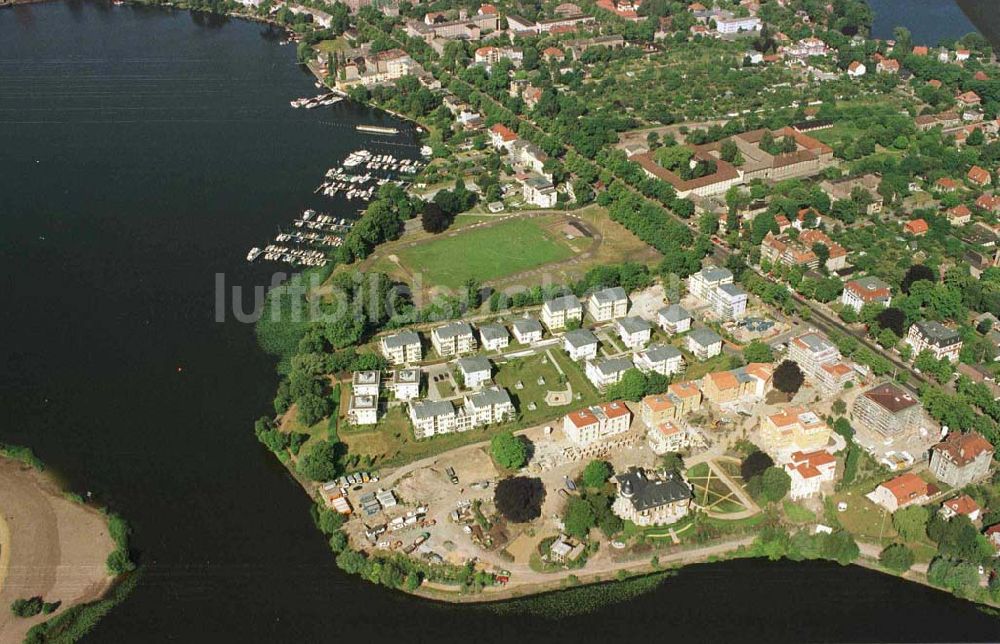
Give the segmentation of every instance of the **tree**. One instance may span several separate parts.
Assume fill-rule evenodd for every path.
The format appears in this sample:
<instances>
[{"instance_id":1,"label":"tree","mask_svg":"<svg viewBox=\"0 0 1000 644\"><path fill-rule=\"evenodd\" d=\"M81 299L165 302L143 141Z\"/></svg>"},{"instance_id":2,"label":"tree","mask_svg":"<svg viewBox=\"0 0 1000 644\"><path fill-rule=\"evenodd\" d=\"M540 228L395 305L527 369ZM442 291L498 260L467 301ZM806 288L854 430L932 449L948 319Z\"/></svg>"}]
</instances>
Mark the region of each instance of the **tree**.
<instances>
[{"instance_id":1,"label":"tree","mask_svg":"<svg viewBox=\"0 0 1000 644\"><path fill-rule=\"evenodd\" d=\"M908 542L913 542L922 539L926 534L926 528L929 517L927 510L923 507L914 505L898 510L893 514L892 519L893 526L903 539Z\"/></svg>"},{"instance_id":2,"label":"tree","mask_svg":"<svg viewBox=\"0 0 1000 644\"><path fill-rule=\"evenodd\" d=\"M879 560L887 569L900 574L910 569L914 562L915 556L913 552L903 544L899 543L892 543L880 552Z\"/></svg>"},{"instance_id":3,"label":"tree","mask_svg":"<svg viewBox=\"0 0 1000 644\"><path fill-rule=\"evenodd\" d=\"M545 497L545 489L540 479L527 477L509 477L500 481L495 488L494 501L497 510L508 520L515 523L523 523L528 522L540 516L542 503Z\"/></svg>"},{"instance_id":4,"label":"tree","mask_svg":"<svg viewBox=\"0 0 1000 644\"><path fill-rule=\"evenodd\" d=\"M527 459L527 447L524 441L519 437L514 436L512 432L508 430L494 437L491 441L491 453L495 461L502 467L511 470L522 468Z\"/></svg>"},{"instance_id":5,"label":"tree","mask_svg":"<svg viewBox=\"0 0 1000 644\"><path fill-rule=\"evenodd\" d=\"M755 340L746 345L743 350L743 356L749 362L760 362L769 363L773 361L773 352L770 346L766 343Z\"/></svg>"},{"instance_id":6,"label":"tree","mask_svg":"<svg viewBox=\"0 0 1000 644\"><path fill-rule=\"evenodd\" d=\"M135 569L135 565L129 557L128 550L121 548L117 548L109 554L106 560L106 565L109 573L116 576L124 574Z\"/></svg>"},{"instance_id":7,"label":"tree","mask_svg":"<svg viewBox=\"0 0 1000 644\"><path fill-rule=\"evenodd\" d=\"M901 309L894 307L886 307L876 315L875 321L881 328L890 330L898 337L903 337L905 332L906 320L906 315Z\"/></svg>"},{"instance_id":8,"label":"tree","mask_svg":"<svg viewBox=\"0 0 1000 644\"><path fill-rule=\"evenodd\" d=\"M846 402L841 399L838 399L833 402L832 407L832 411L839 416L843 416L843 415L847 410L847 406Z\"/></svg>"},{"instance_id":9,"label":"tree","mask_svg":"<svg viewBox=\"0 0 1000 644\"><path fill-rule=\"evenodd\" d=\"M338 473L337 454L338 450L336 441L327 441L317 442L298 463L298 472L313 481L328 481L336 478Z\"/></svg>"},{"instance_id":10,"label":"tree","mask_svg":"<svg viewBox=\"0 0 1000 644\"><path fill-rule=\"evenodd\" d=\"M860 556L860 549L850 533L841 529L827 536L823 549L823 554L825 557L836 561L842 565L848 565Z\"/></svg>"},{"instance_id":11,"label":"tree","mask_svg":"<svg viewBox=\"0 0 1000 644\"><path fill-rule=\"evenodd\" d=\"M905 294L909 294L912 285L919 281L924 280L932 282L936 282L936 276L933 270L925 265L921 264L915 264L910 267L905 274L901 283L901 289Z\"/></svg>"},{"instance_id":12,"label":"tree","mask_svg":"<svg viewBox=\"0 0 1000 644\"><path fill-rule=\"evenodd\" d=\"M768 454L759 450L753 450L742 462L740 468L740 473L743 480L748 481L753 478L760 475L775 464L772 459Z\"/></svg>"},{"instance_id":13,"label":"tree","mask_svg":"<svg viewBox=\"0 0 1000 644\"><path fill-rule=\"evenodd\" d=\"M18 617L24 618L36 616L42 612L44 602L41 596L36 596L26 599L17 599L12 602L10 609L13 614Z\"/></svg>"},{"instance_id":14,"label":"tree","mask_svg":"<svg viewBox=\"0 0 1000 644\"><path fill-rule=\"evenodd\" d=\"M787 360L783 360L775 370L773 376L774 387L780 391L793 395L798 392L805 379L804 375L797 363Z\"/></svg>"},{"instance_id":15,"label":"tree","mask_svg":"<svg viewBox=\"0 0 1000 644\"><path fill-rule=\"evenodd\" d=\"M347 547L348 541L346 534L339 530L338 530L331 534L328 542L331 549L334 553L340 553Z\"/></svg>"},{"instance_id":16,"label":"tree","mask_svg":"<svg viewBox=\"0 0 1000 644\"><path fill-rule=\"evenodd\" d=\"M886 349L890 349L896 346L899 340L898 336L890 329L887 328L880 331L877 338L879 345Z\"/></svg>"},{"instance_id":17,"label":"tree","mask_svg":"<svg viewBox=\"0 0 1000 644\"><path fill-rule=\"evenodd\" d=\"M663 456L662 462L664 470L679 472L685 469L682 456L676 452L669 452Z\"/></svg>"},{"instance_id":18,"label":"tree","mask_svg":"<svg viewBox=\"0 0 1000 644\"><path fill-rule=\"evenodd\" d=\"M596 517L593 509L587 501L581 498L575 497L568 500L564 516L563 521L567 534L582 539L586 539L590 531L596 524Z\"/></svg>"},{"instance_id":19,"label":"tree","mask_svg":"<svg viewBox=\"0 0 1000 644\"><path fill-rule=\"evenodd\" d=\"M791 481L790 477L782 468L771 466L764 470L762 474L755 476L749 480L747 489L754 497L765 503L777 502L784 498L790 489Z\"/></svg>"},{"instance_id":20,"label":"tree","mask_svg":"<svg viewBox=\"0 0 1000 644\"><path fill-rule=\"evenodd\" d=\"M433 201L425 203L422 214L422 226L425 231L431 233L437 233L442 232L447 229L451 222L451 218L445 213L441 206Z\"/></svg>"},{"instance_id":21,"label":"tree","mask_svg":"<svg viewBox=\"0 0 1000 644\"><path fill-rule=\"evenodd\" d=\"M606 393L608 400L622 400L638 401L646 395L647 385L647 377L639 370L635 368L629 368L622 376L619 382L609 387Z\"/></svg>"},{"instance_id":22,"label":"tree","mask_svg":"<svg viewBox=\"0 0 1000 644\"><path fill-rule=\"evenodd\" d=\"M582 473L582 481L585 486L592 488L601 488L611 475L611 467L607 462L599 460L592 460L584 469Z\"/></svg>"},{"instance_id":23,"label":"tree","mask_svg":"<svg viewBox=\"0 0 1000 644\"><path fill-rule=\"evenodd\" d=\"M327 398L310 392L298 400L298 405L297 418L303 425L310 426L315 424L330 413L330 404Z\"/></svg>"}]
</instances>

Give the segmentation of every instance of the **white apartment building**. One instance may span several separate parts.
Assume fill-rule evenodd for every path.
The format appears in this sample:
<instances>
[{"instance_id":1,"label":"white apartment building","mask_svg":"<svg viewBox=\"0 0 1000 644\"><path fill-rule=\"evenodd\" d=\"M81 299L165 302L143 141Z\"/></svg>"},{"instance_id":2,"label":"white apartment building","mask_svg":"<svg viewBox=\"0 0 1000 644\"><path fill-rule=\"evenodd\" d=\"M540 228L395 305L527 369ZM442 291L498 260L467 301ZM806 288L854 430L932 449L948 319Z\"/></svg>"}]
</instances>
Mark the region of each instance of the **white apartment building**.
<instances>
[{"instance_id":1,"label":"white apartment building","mask_svg":"<svg viewBox=\"0 0 1000 644\"><path fill-rule=\"evenodd\" d=\"M540 322L533 318L521 318L512 323L511 328L516 341L521 344L528 345L541 341L543 334L543 328Z\"/></svg>"},{"instance_id":2,"label":"white apartment building","mask_svg":"<svg viewBox=\"0 0 1000 644\"><path fill-rule=\"evenodd\" d=\"M504 326L496 324L488 324L479 326L480 342L484 350L489 351L496 351L505 348L509 345L509 334Z\"/></svg>"},{"instance_id":3,"label":"white apartment building","mask_svg":"<svg viewBox=\"0 0 1000 644\"><path fill-rule=\"evenodd\" d=\"M626 316L628 307L628 296L622 287L612 287L592 293L588 300L588 312L595 321L600 322L607 321Z\"/></svg>"},{"instance_id":4,"label":"white apartment building","mask_svg":"<svg viewBox=\"0 0 1000 644\"><path fill-rule=\"evenodd\" d=\"M349 407L347 416L350 423L357 425L373 425L377 423L378 396L368 395L353 395L350 399Z\"/></svg>"},{"instance_id":5,"label":"white apartment building","mask_svg":"<svg viewBox=\"0 0 1000 644\"><path fill-rule=\"evenodd\" d=\"M391 364L398 365L418 362L422 360L422 349L419 335L410 329L401 332L381 337L380 348L383 355Z\"/></svg>"},{"instance_id":6,"label":"white apartment building","mask_svg":"<svg viewBox=\"0 0 1000 644\"><path fill-rule=\"evenodd\" d=\"M697 359L703 361L720 354L722 350L722 337L718 334L710 329L706 328L699 328L690 332L687 338L687 347L690 352L694 354Z\"/></svg>"},{"instance_id":7,"label":"white apartment building","mask_svg":"<svg viewBox=\"0 0 1000 644\"><path fill-rule=\"evenodd\" d=\"M545 302L542 307L541 314L542 320L549 329L552 330L564 328L570 320L582 321L583 313L583 308L581 302L575 295L569 294L552 299Z\"/></svg>"},{"instance_id":8,"label":"white apartment building","mask_svg":"<svg viewBox=\"0 0 1000 644\"><path fill-rule=\"evenodd\" d=\"M727 269L710 265L705 267L700 271L689 276L687 285L689 293L701 300L708 302L710 301L710 292L719 286L726 284L733 284L734 278L732 272Z\"/></svg>"},{"instance_id":9,"label":"white apartment building","mask_svg":"<svg viewBox=\"0 0 1000 644\"><path fill-rule=\"evenodd\" d=\"M440 356L445 357L458 354L470 353L476 350L477 344L472 328L467 322L453 322L434 329L431 334L432 345Z\"/></svg>"},{"instance_id":10,"label":"white apartment building","mask_svg":"<svg viewBox=\"0 0 1000 644\"><path fill-rule=\"evenodd\" d=\"M631 425L632 415L625 403L620 401L604 403L572 412L564 417L563 430L568 439L578 446L584 447L610 436L626 432Z\"/></svg>"},{"instance_id":11,"label":"white apartment building","mask_svg":"<svg viewBox=\"0 0 1000 644\"><path fill-rule=\"evenodd\" d=\"M611 385L619 382L622 376L628 369L633 368L632 362L627 357L617 357L613 358L597 358L586 362L585 372L588 378L597 388L602 390Z\"/></svg>"},{"instance_id":12,"label":"white apartment building","mask_svg":"<svg viewBox=\"0 0 1000 644\"><path fill-rule=\"evenodd\" d=\"M393 393L396 400L408 401L417 398L419 395L421 373L419 369L412 368L410 369L402 369L389 372L384 384L387 390Z\"/></svg>"},{"instance_id":13,"label":"white apartment building","mask_svg":"<svg viewBox=\"0 0 1000 644\"><path fill-rule=\"evenodd\" d=\"M626 317L617 320L615 323L616 330L625 346L631 349L637 349L643 347L650 341L652 325L644 319L639 317Z\"/></svg>"},{"instance_id":14,"label":"white apartment building","mask_svg":"<svg viewBox=\"0 0 1000 644\"><path fill-rule=\"evenodd\" d=\"M643 351L639 351L633 355L633 364L643 372L655 372L667 376L682 372L684 368L684 360L681 351L671 345L663 344L656 344Z\"/></svg>"},{"instance_id":15,"label":"white apartment building","mask_svg":"<svg viewBox=\"0 0 1000 644\"><path fill-rule=\"evenodd\" d=\"M492 368L489 359L483 356L472 356L470 357L461 358L456 362L458 370L462 377L466 388L472 389L476 389L491 381L492 373Z\"/></svg>"},{"instance_id":16,"label":"white apartment building","mask_svg":"<svg viewBox=\"0 0 1000 644\"><path fill-rule=\"evenodd\" d=\"M692 317L688 311L678 304L673 304L663 308L658 311L657 320L660 327L666 332L673 335L687 332L691 328Z\"/></svg>"},{"instance_id":17,"label":"white apartment building","mask_svg":"<svg viewBox=\"0 0 1000 644\"><path fill-rule=\"evenodd\" d=\"M598 339L594 333L587 329L578 329L566 333L563 339L563 345L569 356L573 361L588 360L596 359L598 348Z\"/></svg>"},{"instance_id":18,"label":"white apartment building","mask_svg":"<svg viewBox=\"0 0 1000 644\"><path fill-rule=\"evenodd\" d=\"M926 320L912 324L904 340L913 347L915 356L925 350L929 350L938 360L944 358L957 363L963 343L958 333L936 321Z\"/></svg>"}]
</instances>

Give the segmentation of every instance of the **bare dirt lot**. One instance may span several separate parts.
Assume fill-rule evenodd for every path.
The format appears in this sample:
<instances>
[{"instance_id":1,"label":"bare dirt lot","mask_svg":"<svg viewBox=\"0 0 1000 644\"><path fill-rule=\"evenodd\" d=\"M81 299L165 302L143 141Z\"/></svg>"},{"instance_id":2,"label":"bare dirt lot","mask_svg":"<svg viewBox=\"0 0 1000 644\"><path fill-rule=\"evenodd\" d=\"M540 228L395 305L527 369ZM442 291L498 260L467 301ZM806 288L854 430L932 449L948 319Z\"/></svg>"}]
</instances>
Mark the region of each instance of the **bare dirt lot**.
<instances>
[{"instance_id":1,"label":"bare dirt lot","mask_svg":"<svg viewBox=\"0 0 1000 644\"><path fill-rule=\"evenodd\" d=\"M45 620L74 605L96 600L109 588L111 581L106 569L106 559L114 547L105 517L98 511L67 499L52 478L20 463L0 457L0 642L21 642L31 626ZM62 601L56 613L25 619L14 616L8 608L15 599L41 596L47 602Z\"/></svg>"}]
</instances>

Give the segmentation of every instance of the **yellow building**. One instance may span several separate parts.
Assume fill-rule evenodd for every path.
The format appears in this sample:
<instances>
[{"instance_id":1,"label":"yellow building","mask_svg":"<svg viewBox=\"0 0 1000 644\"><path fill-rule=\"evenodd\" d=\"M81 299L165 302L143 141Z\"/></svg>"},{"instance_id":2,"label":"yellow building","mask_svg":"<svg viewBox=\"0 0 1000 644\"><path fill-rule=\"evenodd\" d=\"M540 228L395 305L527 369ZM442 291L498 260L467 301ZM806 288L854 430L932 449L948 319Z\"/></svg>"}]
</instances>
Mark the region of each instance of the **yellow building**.
<instances>
[{"instance_id":1,"label":"yellow building","mask_svg":"<svg viewBox=\"0 0 1000 644\"><path fill-rule=\"evenodd\" d=\"M787 454L797 451L811 451L825 448L830 441L831 429L816 413L797 406L787 408L778 413L763 418L760 427L761 447L773 455Z\"/></svg>"}]
</instances>

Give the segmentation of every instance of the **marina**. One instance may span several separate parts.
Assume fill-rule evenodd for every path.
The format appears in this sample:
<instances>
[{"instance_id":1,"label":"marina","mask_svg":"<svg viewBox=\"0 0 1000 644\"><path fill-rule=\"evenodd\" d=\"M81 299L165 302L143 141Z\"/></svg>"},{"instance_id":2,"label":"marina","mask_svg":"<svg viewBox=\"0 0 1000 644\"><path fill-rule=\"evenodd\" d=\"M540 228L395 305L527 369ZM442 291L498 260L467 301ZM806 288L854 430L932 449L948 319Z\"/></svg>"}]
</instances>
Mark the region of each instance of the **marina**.
<instances>
[{"instance_id":1,"label":"marina","mask_svg":"<svg viewBox=\"0 0 1000 644\"><path fill-rule=\"evenodd\" d=\"M381 186L391 183L401 186L408 185L411 178L423 168L426 162L421 159L403 158L390 153L373 152L367 149L359 149L349 153L339 166L330 167L325 173L323 180L312 194L332 198L341 197L347 201L359 201L364 205L373 198ZM342 244L344 236L352 227L353 219L346 217L338 217L312 209L307 209L291 222L291 228L287 230L280 229L270 244L260 247L256 246L247 251L246 260L252 262L259 260L281 262L294 266L326 266L330 252ZM323 101L343 99L326 95L318 98ZM423 157L428 155L421 149ZM317 99L296 99L312 101ZM309 106L300 102L299 106Z\"/></svg>"},{"instance_id":2,"label":"marina","mask_svg":"<svg viewBox=\"0 0 1000 644\"><path fill-rule=\"evenodd\" d=\"M335 92L329 92L310 98L300 98L290 101L290 106L297 109L303 107L306 109L311 109L322 106L331 106L345 99L344 97Z\"/></svg>"}]
</instances>

